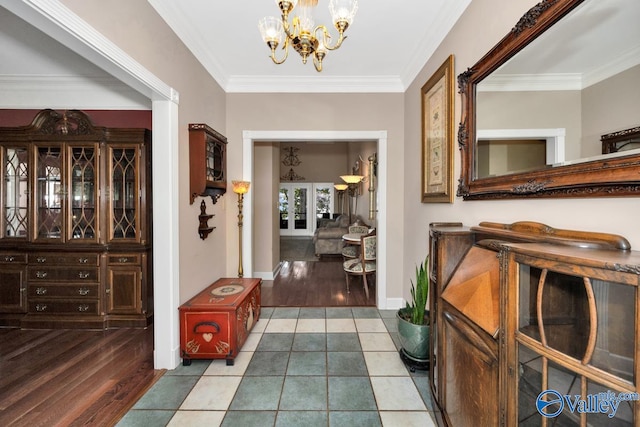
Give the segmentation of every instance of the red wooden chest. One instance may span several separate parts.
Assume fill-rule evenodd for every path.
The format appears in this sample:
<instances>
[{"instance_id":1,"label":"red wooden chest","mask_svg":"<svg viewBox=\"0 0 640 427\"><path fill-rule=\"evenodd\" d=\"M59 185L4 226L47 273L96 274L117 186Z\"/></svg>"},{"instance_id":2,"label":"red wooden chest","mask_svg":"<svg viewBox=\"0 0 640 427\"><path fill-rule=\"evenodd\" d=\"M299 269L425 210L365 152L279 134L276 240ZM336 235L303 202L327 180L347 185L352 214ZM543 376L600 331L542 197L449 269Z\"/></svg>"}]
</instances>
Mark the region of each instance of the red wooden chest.
<instances>
[{"instance_id":1,"label":"red wooden chest","mask_svg":"<svg viewBox=\"0 0 640 427\"><path fill-rule=\"evenodd\" d=\"M261 304L260 294L261 279L245 278L221 278L179 307L180 317L180 342L183 365L190 365L192 359L226 359L227 365L233 365L234 360L248 336L254 324L259 320Z\"/></svg>"}]
</instances>

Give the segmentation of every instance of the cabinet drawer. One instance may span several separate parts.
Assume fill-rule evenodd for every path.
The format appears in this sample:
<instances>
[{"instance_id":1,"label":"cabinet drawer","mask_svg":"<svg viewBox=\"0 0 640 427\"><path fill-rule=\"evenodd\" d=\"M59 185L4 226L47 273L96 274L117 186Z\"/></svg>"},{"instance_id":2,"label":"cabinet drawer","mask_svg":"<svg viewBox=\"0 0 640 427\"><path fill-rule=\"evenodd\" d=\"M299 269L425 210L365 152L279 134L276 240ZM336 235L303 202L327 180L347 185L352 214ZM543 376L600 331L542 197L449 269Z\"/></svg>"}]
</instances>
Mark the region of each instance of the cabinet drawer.
<instances>
[{"instance_id":1,"label":"cabinet drawer","mask_svg":"<svg viewBox=\"0 0 640 427\"><path fill-rule=\"evenodd\" d=\"M107 258L107 263L110 265L131 265L129 264L138 265L141 263L140 258L140 254L109 254Z\"/></svg>"},{"instance_id":2,"label":"cabinet drawer","mask_svg":"<svg viewBox=\"0 0 640 427\"><path fill-rule=\"evenodd\" d=\"M95 266L99 266L99 258L98 254L86 254L84 253L72 254L40 253L38 253L29 255L29 261L30 265L49 265L56 266L60 265Z\"/></svg>"},{"instance_id":3,"label":"cabinet drawer","mask_svg":"<svg viewBox=\"0 0 640 427\"><path fill-rule=\"evenodd\" d=\"M96 300L69 300L65 301L46 299L40 299L38 300L29 301L29 312L35 314L64 314L87 315L99 315L99 302Z\"/></svg>"},{"instance_id":4,"label":"cabinet drawer","mask_svg":"<svg viewBox=\"0 0 640 427\"><path fill-rule=\"evenodd\" d=\"M48 282L62 281L69 282L97 282L99 275L99 268L61 268L43 267L41 268L30 266L28 276L29 280L33 282L39 282L37 281Z\"/></svg>"},{"instance_id":5,"label":"cabinet drawer","mask_svg":"<svg viewBox=\"0 0 640 427\"><path fill-rule=\"evenodd\" d=\"M28 288L28 294L29 298L50 297L77 298L98 298L99 287L95 284L83 285L85 284L78 284L74 285L30 285Z\"/></svg>"},{"instance_id":6,"label":"cabinet drawer","mask_svg":"<svg viewBox=\"0 0 640 427\"><path fill-rule=\"evenodd\" d=\"M25 264L27 261L27 257L25 253L0 252L0 264Z\"/></svg>"}]
</instances>

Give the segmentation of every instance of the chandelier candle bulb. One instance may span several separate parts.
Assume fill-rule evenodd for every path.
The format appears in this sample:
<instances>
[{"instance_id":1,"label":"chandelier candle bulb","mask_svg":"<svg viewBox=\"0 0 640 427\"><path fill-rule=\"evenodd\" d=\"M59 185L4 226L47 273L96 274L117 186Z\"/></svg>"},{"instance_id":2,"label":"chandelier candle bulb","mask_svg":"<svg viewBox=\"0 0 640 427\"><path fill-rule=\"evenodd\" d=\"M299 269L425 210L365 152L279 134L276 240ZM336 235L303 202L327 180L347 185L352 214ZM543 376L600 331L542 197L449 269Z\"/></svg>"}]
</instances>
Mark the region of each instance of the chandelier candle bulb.
<instances>
[{"instance_id":1,"label":"chandelier candle bulb","mask_svg":"<svg viewBox=\"0 0 640 427\"><path fill-rule=\"evenodd\" d=\"M328 51L338 49L346 38L344 33L351 24L358 8L358 0L330 0L329 8L335 28L339 31L339 36L334 45L330 44L332 38L326 26L322 25L315 26L313 18L313 8L318 4L317 0L275 0L282 14L280 20L273 17L265 17L260 20L258 26L264 41L272 51L270 57L275 64L283 64L288 56L288 49L290 45L301 57L304 65L311 56L315 67L318 72L322 71L322 62ZM283 56L280 60L276 56L276 49L282 41L284 34ZM295 10L296 11L290 24L288 15Z\"/></svg>"}]
</instances>

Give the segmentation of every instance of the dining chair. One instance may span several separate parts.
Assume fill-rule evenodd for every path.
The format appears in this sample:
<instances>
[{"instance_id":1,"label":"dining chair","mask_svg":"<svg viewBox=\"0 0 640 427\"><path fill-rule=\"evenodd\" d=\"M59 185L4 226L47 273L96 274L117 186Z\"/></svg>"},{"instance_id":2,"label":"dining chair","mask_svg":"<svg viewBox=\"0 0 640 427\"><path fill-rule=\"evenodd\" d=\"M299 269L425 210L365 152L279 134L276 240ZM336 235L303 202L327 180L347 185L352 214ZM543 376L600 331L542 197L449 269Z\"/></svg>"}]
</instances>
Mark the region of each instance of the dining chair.
<instances>
[{"instance_id":1,"label":"dining chair","mask_svg":"<svg viewBox=\"0 0 640 427\"><path fill-rule=\"evenodd\" d=\"M366 298L369 299L369 293L367 276L376 274L377 235L363 235L361 238L361 242L359 254L357 258L347 260L343 262L343 266L346 276L346 281L347 291L349 294L350 276L360 276L362 277Z\"/></svg>"},{"instance_id":2,"label":"dining chair","mask_svg":"<svg viewBox=\"0 0 640 427\"><path fill-rule=\"evenodd\" d=\"M342 252L343 260L345 261L351 259L357 258L359 254L359 250L358 246L360 243L354 244L347 244L343 247ZM348 234L359 234L364 235L369 233L369 228L366 226L353 225L348 227Z\"/></svg>"}]
</instances>

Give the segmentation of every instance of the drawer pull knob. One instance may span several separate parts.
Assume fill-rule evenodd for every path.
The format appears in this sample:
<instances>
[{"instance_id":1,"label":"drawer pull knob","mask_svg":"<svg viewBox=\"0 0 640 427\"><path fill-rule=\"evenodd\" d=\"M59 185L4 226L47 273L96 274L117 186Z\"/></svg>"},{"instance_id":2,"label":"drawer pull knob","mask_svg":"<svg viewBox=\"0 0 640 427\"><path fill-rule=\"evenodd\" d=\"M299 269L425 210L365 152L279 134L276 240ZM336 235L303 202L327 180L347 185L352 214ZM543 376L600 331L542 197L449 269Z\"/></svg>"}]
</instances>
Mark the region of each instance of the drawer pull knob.
<instances>
[{"instance_id":1,"label":"drawer pull knob","mask_svg":"<svg viewBox=\"0 0 640 427\"><path fill-rule=\"evenodd\" d=\"M46 271L37 271L36 273L36 277L40 279L46 278L48 274Z\"/></svg>"},{"instance_id":2,"label":"drawer pull knob","mask_svg":"<svg viewBox=\"0 0 640 427\"><path fill-rule=\"evenodd\" d=\"M86 288L79 288L78 291L79 295L84 296L88 295L90 292L90 290Z\"/></svg>"},{"instance_id":3,"label":"drawer pull knob","mask_svg":"<svg viewBox=\"0 0 640 427\"><path fill-rule=\"evenodd\" d=\"M7 255L6 257L5 255L5 262L12 262L16 259L12 256Z\"/></svg>"},{"instance_id":4,"label":"drawer pull knob","mask_svg":"<svg viewBox=\"0 0 640 427\"><path fill-rule=\"evenodd\" d=\"M127 263L129 261L127 257L120 257L119 259L118 257L118 262L121 263Z\"/></svg>"},{"instance_id":5,"label":"drawer pull knob","mask_svg":"<svg viewBox=\"0 0 640 427\"><path fill-rule=\"evenodd\" d=\"M47 305L45 304L36 304L36 306L35 307L37 312L43 312L47 310Z\"/></svg>"},{"instance_id":6,"label":"drawer pull knob","mask_svg":"<svg viewBox=\"0 0 640 427\"><path fill-rule=\"evenodd\" d=\"M80 258L79 257L78 262L82 264L86 264L88 262L88 258Z\"/></svg>"},{"instance_id":7,"label":"drawer pull knob","mask_svg":"<svg viewBox=\"0 0 640 427\"><path fill-rule=\"evenodd\" d=\"M81 312L87 312L89 310L89 306L85 304L83 304L78 306L78 311Z\"/></svg>"},{"instance_id":8,"label":"drawer pull knob","mask_svg":"<svg viewBox=\"0 0 640 427\"><path fill-rule=\"evenodd\" d=\"M37 257L36 260L39 263L45 263L46 261L46 257Z\"/></svg>"},{"instance_id":9,"label":"drawer pull knob","mask_svg":"<svg viewBox=\"0 0 640 427\"><path fill-rule=\"evenodd\" d=\"M38 287L37 289L36 287L36 294L39 295L46 295L47 291L47 289L42 287Z\"/></svg>"},{"instance_id":10,"label":"drawer pull knob","mask_svg":"<svg viewBox=\"0 0 640 427\"><path fill-rule=\"evenodd\" d=\"M90 273L88 272L80 272L79 271L78 276L80 279L85 279L89 277L90 275Z\"/></svg>"}]
</instances>

